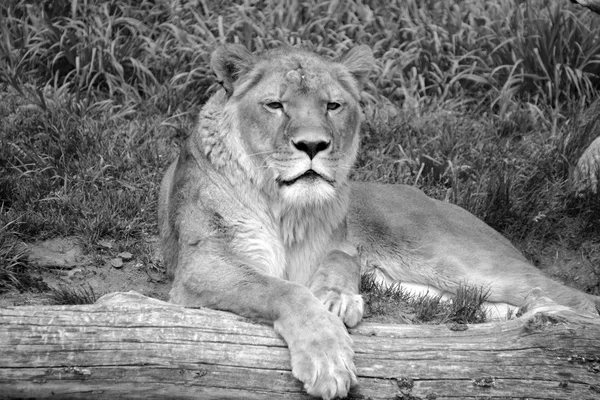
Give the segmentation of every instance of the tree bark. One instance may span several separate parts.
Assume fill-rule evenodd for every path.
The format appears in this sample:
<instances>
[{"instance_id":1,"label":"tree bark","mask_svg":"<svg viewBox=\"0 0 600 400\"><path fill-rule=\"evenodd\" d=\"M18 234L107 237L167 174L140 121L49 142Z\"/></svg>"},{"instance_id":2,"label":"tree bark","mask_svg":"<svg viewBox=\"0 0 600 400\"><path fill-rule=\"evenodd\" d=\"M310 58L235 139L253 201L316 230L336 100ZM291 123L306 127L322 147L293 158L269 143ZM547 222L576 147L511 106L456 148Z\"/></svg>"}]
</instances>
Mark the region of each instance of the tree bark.
<instances>
[{"instance_id":1,"label":"tree bark","mask_svg":"<svg viewBox=\"0 0 600 400\"><path fill-rule=\"evenodd\" d=\"M600 14L600 0L571 0L572 3L576 3L587 8L596 13Z\"/></svg>"},{"instance_id":2,"label":"tree bark","mask_svg":"<svg viewBox=\"0 0 600 400\"><path fill-rule=\"evenodd\" d=\"M284 342L270 326L257 324L232 314L205 309L187 309L130 292L105 295L97 304L86 306L42 306L0 308L0 398L181 398L300 399L309 398L290 372L289 352ZM529 311L514 320L465 326L391 325L364 323L351 330L360 385L351 391L350 399L466 399L487 398L600 399L600 318L579 313L556 304L535 290L524 305Z\"/></svg>"}]
</instances>

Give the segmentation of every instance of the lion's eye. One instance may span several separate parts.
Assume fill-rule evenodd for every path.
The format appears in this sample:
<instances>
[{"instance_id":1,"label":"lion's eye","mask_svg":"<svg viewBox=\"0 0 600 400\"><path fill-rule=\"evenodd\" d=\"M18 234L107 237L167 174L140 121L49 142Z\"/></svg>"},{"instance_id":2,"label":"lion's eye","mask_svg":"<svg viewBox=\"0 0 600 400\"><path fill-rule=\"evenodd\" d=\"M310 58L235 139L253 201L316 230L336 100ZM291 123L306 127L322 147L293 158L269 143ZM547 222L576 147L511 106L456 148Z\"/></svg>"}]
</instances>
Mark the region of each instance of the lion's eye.
<instances>
[{"instance_id":1,"label":"lion's eye","mask_svg":"<svg viewBox=\"0 0 600 400\"><path fill-rule=\"evenodd\" d=\"M330 111L334 111L339 109L340 107L341 109L341 104L336 102L328 102L327 105L327 110Z\"/></svg>"},{"instance_id":2,"label":"lion's eye","mask_svg":"<svg viewBox=\"0 0 600 400\"><path fill-rule=\"evenodd\" d=\"M267 108L274 110L283 109L283 104L280 102L270 102L265 104Z\"/></svg>"}]
</instances>

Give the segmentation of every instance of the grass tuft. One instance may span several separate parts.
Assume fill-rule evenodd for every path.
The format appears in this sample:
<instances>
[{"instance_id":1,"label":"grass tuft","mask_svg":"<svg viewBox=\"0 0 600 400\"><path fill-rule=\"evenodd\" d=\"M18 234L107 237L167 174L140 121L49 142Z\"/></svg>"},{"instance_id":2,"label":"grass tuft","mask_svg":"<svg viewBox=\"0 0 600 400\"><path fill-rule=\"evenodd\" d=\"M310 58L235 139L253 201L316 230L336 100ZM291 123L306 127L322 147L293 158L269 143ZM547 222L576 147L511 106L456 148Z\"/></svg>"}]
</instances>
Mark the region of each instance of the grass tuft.
<instances>
[{"instance_id":1,"label":"grass tuft","mask_svg":"<svg viewBox=\"0 0 600 400\"><path fill-rule=\"evenodd\" d=\"M481 323L486 322L486 316L484 305L489 296L489 290L461 283L457 289L457 293L451 300L442 300L442 295L433 295L425 294L416 296L404 291L399 283L387 287L378 283L372 274L364 274L361 279L361 292L365 305L365 317L386 322L403 323L429 323L436 324L453 322L463 324Z\"/></svg>"},{"instance_id":2,"label":"grass tuft","mask_svg":"<svg viewBox=\"0 0 600 400\"><path fill-rule=\"evenodd\" d=\"M371 318L387 322L404 323L409 323L414 319L411 317L412 309L407 305L412 296L404 292L399 285L393 285L385 287L377 282L372 274L364 274L361 278L361 283L360 292L363 298L365 309L365 316Z\"/></svg>"},{"instance_id":3,"label":"grass tuft","mask_svg":"<svg viewBox=\"0 0 600 400\"><path fill-rule=\"evenodd\" d=\"M43 290L47 289L47 285L32 274L31 268L27 262L27 255L23 246L15 239L13 230L18 220L14 220L0 226L0 293L6 292L10 290L25 291ZM0 207L0 212L4 211Z\"/></svg>"},{"instance_id":4,"label":"grass tuft","mask_svg":"<svg viewBox=\"0 0 600 400\"><path fill-rule=\"evenodd\" d=\"M486 321L486 314L483 306L489 297L489 290L482 287L472 286L465 284L460 284L455 295L450 303L450 311L447 317L448 321L464 324L471 323L481 323Z\"/></svg>"},{"instance_id":5,"label":"grass tuft","mask_svg":"<svg viewBox=\"0 0 600 400\"><path fill-rule=\"evenodd\" d=\"M101 295L96 294L90 285L74 287L63 285L62 284L57 287L52 287L48 294L51 304L58 305L81 305L94 304Z\"/></svg>"}]
</instances>

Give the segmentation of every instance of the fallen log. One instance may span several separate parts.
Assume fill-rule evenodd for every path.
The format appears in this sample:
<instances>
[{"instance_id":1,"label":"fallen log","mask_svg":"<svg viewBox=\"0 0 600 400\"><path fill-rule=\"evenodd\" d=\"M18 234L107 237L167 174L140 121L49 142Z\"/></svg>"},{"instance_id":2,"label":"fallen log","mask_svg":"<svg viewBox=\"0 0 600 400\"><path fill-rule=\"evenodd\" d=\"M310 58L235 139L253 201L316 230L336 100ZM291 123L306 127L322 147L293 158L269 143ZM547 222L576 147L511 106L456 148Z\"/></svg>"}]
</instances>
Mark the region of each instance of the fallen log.
<instances>
[{"instance_id":1,"label":"fallen log","mask_svg":"<svg viewBox=\"0 0 600 400\"><path fill-rule=\"evenodd\" d=\"M42 306L0 308L0 398L178 398L303 399L309 397L291 374L289 355L286 345L270 326L256 324L233 314L205 309L187 309L130 292L105 295L97 304L86 306ZM350 398L363 399L533 398L538 399L600 399L600 318L579 313L554 303L535 290L527 301L525 314L513 320L465 326L391 325L364 323L352 330L360 385L351 391Z\"/></svg>"}]
</instances>

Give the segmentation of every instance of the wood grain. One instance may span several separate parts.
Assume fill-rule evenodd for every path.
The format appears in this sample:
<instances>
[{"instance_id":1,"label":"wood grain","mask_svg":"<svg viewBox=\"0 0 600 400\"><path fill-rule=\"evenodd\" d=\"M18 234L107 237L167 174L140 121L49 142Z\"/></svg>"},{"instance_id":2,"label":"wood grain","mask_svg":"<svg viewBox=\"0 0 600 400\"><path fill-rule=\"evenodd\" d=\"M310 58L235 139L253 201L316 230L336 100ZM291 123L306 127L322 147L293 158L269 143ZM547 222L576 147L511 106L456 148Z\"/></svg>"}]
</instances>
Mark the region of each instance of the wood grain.
<instances>
[{"instance_id":1,"label":"wood grain","mask_svg":"<svg viewBox=\"0 0 600 400\"><path fill-rule=\"evenodd\" d=\"M9 307L0 309L0 398L108 398L297 399L309 398L291 374L289 355L286 345L270 326L257 324L232 314L205 309L187 309L130 292L107 295L94 305L80 306ZM600 399L600 318L579 313L554 303L536 291L529 299L527 313L514 320L468 326L464 331L450 326L361 324L352 331L360 385L351 391L350 399L470 399L493 398L570 399Z\"/></svg>"}]
</instances>

